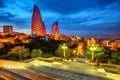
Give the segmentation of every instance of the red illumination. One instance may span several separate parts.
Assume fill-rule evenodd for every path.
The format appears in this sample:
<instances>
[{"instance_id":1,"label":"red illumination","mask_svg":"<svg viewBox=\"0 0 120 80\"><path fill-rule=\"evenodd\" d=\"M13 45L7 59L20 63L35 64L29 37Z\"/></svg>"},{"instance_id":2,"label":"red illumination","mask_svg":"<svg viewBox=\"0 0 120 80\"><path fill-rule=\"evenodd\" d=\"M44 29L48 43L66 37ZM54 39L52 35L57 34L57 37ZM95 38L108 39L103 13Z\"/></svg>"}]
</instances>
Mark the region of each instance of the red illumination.
<instances>
[{"instance_id":1,"label":"red illumination","mask_svg":"<svg viewBox=\"0 0 120 80\"><path fill-rule=\"evenodd\" d=\"M47 35L46 34L46 29L44 23L42 21L39 9L36 5L34 5L34 9L32 17L32 35L43 36Z\"/></svg>"},{"instance_id":2,"label":"red illumination","mask_svg":"<svg viewBox=\"0 0 120 80\"><path fill-rule=\"evenodd\" d=\"M52 31L51 36L57 39L59 36L59 30L58 25L58 21L57 21L53 23L52 27Z\"/></svg>"}]
</instances>

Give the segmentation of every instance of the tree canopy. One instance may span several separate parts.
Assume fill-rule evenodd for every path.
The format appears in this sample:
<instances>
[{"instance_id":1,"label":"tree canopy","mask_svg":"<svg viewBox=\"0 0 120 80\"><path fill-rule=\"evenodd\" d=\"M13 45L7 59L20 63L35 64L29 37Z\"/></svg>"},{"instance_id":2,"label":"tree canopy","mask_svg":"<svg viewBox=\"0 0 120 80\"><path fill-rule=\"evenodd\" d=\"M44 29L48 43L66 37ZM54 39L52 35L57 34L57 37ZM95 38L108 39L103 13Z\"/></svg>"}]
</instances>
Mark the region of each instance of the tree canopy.
<instances>
[{"instance_id":1,"label":"tree canopy","mask_svg":"<svg viewBox=\"0 0 120 80\"><path fill-rule=\"evenodd\" d=\"M64 49L62 48L63 46L63 44L60 44L60 45L56 51L55 50L55 54L59 57L64 57ZM71 52L70 48L66 45L67 46L65 50L65 58L69 58L71 54Z\"/></svg>"},{"instance_id":2,"label":"tree canopy","mask_svg":"<svg viewBox=\"0 0 120 80\"><path fill-rule=\"evenodd\" d=\"M25 46L16 46L10 50L11 51L7 53L8 56L12 54L17 54L18 55L20 60L22 60L23 56L22 58L22 54L27 53L29 53L29 49L24 47Z\"/></svg>"}]
</instances>

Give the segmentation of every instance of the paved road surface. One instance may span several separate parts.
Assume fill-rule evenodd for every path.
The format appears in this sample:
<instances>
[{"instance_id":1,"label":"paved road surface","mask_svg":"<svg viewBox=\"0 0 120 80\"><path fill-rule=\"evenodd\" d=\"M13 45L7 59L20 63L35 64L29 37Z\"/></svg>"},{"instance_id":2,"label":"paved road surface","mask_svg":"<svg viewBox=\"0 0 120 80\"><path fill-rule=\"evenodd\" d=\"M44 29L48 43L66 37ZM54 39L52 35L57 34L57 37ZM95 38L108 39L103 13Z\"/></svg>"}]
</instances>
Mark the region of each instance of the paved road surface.
<instances>
[{"instance_id":1,"label":"paved road surface","mask_svg":"<svg viewBox=\"0 0 120 80\"><path fill-rule=\"evenodd\" d=\"M12 69L4 68L0 68L0 77L6 80L66 80L68 79L57 76L52 75L47 73L35 71L30 69Z\"/></svg>"}]
</instances>

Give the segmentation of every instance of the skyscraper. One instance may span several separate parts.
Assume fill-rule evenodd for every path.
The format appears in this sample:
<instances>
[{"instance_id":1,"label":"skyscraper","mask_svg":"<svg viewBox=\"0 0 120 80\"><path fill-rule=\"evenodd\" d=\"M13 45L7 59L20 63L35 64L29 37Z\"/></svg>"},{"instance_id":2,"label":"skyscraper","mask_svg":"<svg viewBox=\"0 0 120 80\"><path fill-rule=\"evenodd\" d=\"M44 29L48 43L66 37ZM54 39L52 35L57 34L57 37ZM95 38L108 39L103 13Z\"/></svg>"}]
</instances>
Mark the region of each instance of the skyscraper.
<instances>
[{"instance_id":1,"label":"skyscraper","mask_svg":"<svg viewBox=\"0 0 120 80\"><path fill-rule=\"evenodd\" d=\"M44 24L42 20L39 8L35 5L34 4L34 8L32 18L32 35L41 36L45 36L46 34L46 29Z\"/></svg>"},{"instance_id":2,"label":"skyscraper","mask_svg":"<svg viewBox=\"0 0 120 80\"><path fill-rule=\"evenodd\" d=\"M12 34L13 34L13 28L14 27L10 26L6 25L8 26L3 26L3 33Z\"/></svg>"},{"instance_id":3,"label":"skyscraper","mask_svg":"<svg viewBox=\"0 0 120 80\"><path fill-rule=\"evenodd\" d=\"M57 21L53 23L52 28L51 36L55 38L54 39L58 40L59 38L59 30L58 25L58 21Z\"/></svg>"}]
</instances>

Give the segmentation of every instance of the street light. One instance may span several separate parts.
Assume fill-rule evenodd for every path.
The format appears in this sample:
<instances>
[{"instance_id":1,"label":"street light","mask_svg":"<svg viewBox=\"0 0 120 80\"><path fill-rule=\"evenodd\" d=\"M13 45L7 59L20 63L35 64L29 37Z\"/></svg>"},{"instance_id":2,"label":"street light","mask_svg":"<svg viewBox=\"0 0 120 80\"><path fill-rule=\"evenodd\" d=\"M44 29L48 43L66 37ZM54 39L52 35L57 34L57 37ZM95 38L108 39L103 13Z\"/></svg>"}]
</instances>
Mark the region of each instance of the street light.
<instances>
[{"instance_id":1,"label":"street light","mask_svg":"<svg viewBox=\"0 0 120 80\"><path fill-rule=\"evenodd\" d=\"M94 59L94 52L96 49L92 43L92 47L91 45L90 49L92 52L92 56L91 57L93 61Z\"/></svg>"},{"instance_id":2,"label":"street light","mask_svg":"<svg viewBox=\"0 0 120 80\"><path fill-rule=\"evenodd\" d=\"M65 44L65 42L62 46L63 52L63 56L65 59L66 52L65 51L67 47Z\"/></svg>"}]
</instances>

